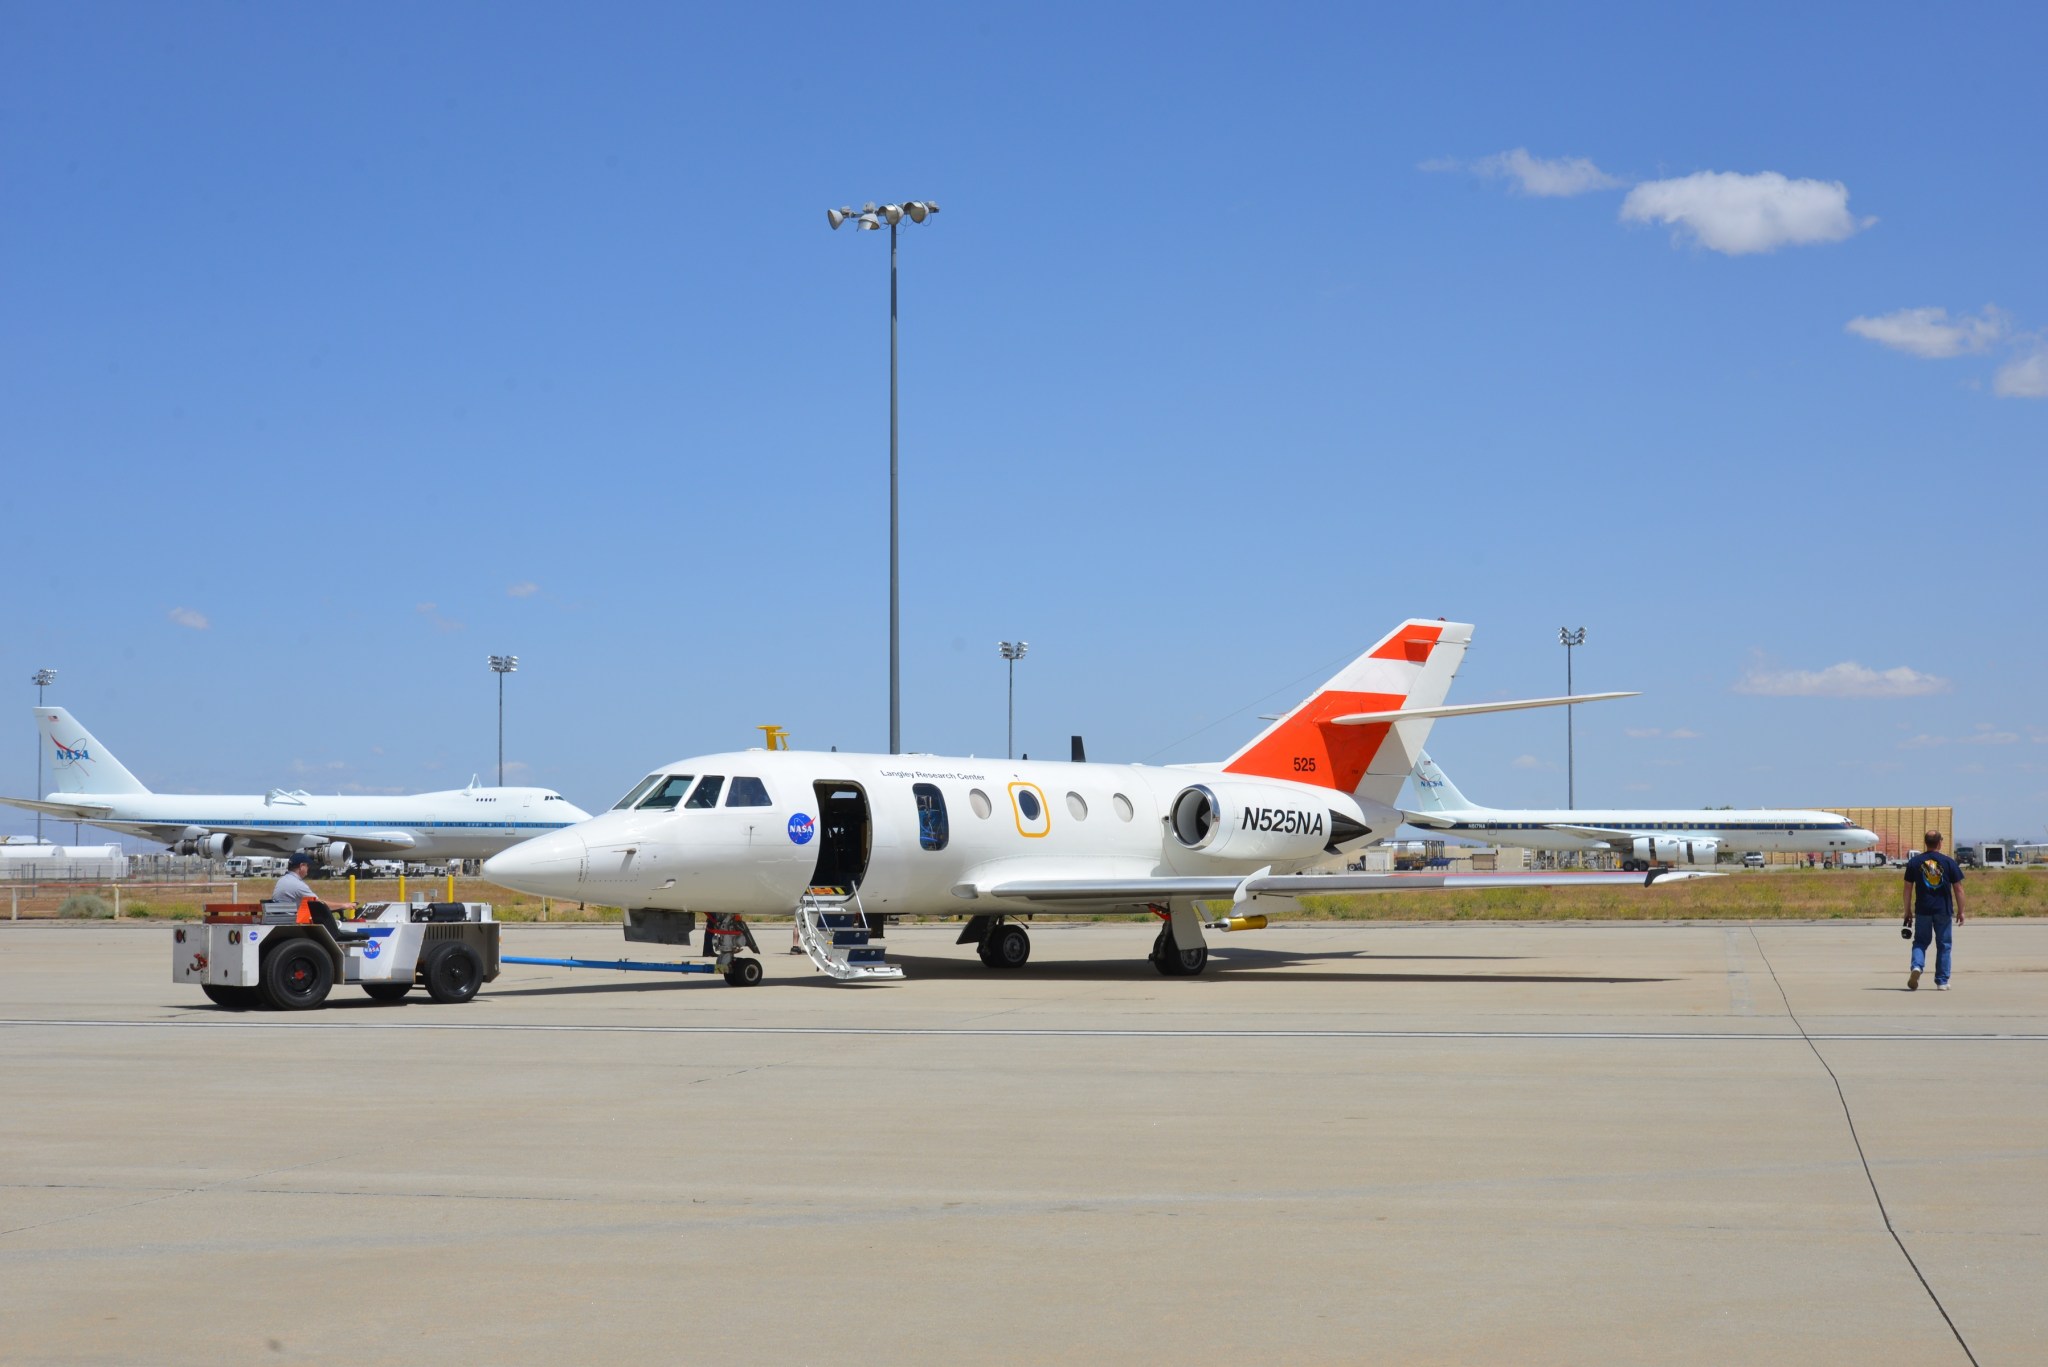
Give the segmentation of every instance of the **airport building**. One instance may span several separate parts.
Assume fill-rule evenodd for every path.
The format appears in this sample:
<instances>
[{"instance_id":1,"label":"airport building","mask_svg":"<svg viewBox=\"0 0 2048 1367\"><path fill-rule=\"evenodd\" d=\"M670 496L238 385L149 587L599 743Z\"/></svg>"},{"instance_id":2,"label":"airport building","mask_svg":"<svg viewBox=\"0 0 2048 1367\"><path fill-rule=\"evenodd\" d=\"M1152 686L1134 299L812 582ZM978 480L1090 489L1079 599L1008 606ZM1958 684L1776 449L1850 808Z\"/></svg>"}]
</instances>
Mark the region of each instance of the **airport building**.
<instances>
[{"instance_id":1,"label":"airport building","mask_svg":"<svg viewBox=\"0 0 2048 1367\"><path fill-rule=\"evenodd\" d=\"M1817 807L1812 809L1832 812L1845 816L1857 825L1876 833L1881 839L1876 851L1883 854L1888 862L1902 861L1922 848L1926 831L1939 831L1943 837L1945 850L1953 854L1955 848L1953 807L1949 806L1863 807ZM1776 865L1800 865L1819 861L1822 856L1790 853L1767 855L1769 863Z\"/></svg>"}]
</instances>

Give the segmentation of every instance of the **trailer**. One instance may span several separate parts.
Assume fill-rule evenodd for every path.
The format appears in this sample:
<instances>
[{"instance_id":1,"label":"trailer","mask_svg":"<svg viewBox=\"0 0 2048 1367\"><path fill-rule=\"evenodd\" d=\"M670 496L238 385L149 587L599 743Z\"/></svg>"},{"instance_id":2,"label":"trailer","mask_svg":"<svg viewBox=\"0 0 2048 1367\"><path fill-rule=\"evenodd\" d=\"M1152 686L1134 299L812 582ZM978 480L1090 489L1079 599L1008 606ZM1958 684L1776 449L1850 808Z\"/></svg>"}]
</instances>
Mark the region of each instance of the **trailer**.
<instances>
[{"instance_id":1,"label":"trailer","mask_svg":"<svg viewBox=\"0 0 2048 1367\"><path fill-rule=\"evenodd\" d=\"M323 1006L335 984L359 985L373 1000L396 1003L419 986L437 1003L465 1003L500 973L500 928L488 903L374 903L363 906L353 918L338 918L311 898L297 904L208 904L201 924L173 928L173 981L198 986L212 1002L231 1009L305 1010Z\"/></svg>"}]
</instances>

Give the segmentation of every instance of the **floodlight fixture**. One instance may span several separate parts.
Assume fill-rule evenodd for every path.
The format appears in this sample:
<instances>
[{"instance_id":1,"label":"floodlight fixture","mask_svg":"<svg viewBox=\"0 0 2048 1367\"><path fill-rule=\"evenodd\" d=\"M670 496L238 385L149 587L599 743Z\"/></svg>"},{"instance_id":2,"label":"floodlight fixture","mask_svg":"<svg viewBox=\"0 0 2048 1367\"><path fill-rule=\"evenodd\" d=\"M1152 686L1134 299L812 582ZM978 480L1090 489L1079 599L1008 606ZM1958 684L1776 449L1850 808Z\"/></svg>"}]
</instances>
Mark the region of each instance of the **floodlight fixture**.
<instances>
[{"instance_id":1,"label":"floodlight fixture","mask_svg":"<svg viewBox=\"0 0 2048 1367\"><path fill-rule=\"evenodd\" d=\"M1572 651L1586 642L1586 628L1582 626L1575 629L1559 628L1559 641L1567 650L1567 697L1572 695ZM1575 806L1575 778L1572 706L1567 703L1566 710L1568 734L1568 810Z\"/></svg>"},{"instance_id":2,"label":"floodlight fixture","mask_svg":"<svg viewBox=\"0 0 2048 1367\"><path fill-rule=\"evenodd\" d=\"M43 690L55 682L58 672L54 669L45 668L34 671L30 681L36 686L38 693L38 710L43 706ZM42 781L42 771L43 753L41 743L41 717L38 721L37 748L37 763L35 792L38 799L46 797ZM36 840L41 843L43 812L37 811Z\"/></svg>"},{"instance_id":3,"label":"floodlight fixture","mask_svg":"<svg viewBox=\"0 0 2048 1367\"><path fill-rule=\"evenodd\" d=\"M1028 650L1028 642L1020 640L1015 642L1005 641L998 642L1000 654L1008 663L1009 686L1007 754L1011 757L1015 756L1014 735L1014 695L1015 663L1025 657Z\"/></svg>"},{"instance_id":4,"label":"floodlight fixture","mask_svg":"<svg viewBox=\"0 0 2048 1367\"><path fill-rule=\"evenodd\" d=\"M498 786L502 788L504 780L504 679L507 674L517 671L519 661L516 655L493 655L488 656L490 669L498 676Z\"/></svg>"},{"instance_id":5,"label":"floodlight fixture","mask_svg":"<svg viewBox=\"0 0 2048 1367\"><path fill-rule=\"evenodd\" d=\"M857 231L877 231L886 223L890 231L890 485L889 551L890 578L889 753L901 754L900 681L900 520L899 516L897 230L906 215L914 223L922 223L940 208L935 202L913 200L879 206L873 201L865 202L857 216L849 206L828 210L828 224L835 230L851 219Z\"/></svg>"}]
</instances>

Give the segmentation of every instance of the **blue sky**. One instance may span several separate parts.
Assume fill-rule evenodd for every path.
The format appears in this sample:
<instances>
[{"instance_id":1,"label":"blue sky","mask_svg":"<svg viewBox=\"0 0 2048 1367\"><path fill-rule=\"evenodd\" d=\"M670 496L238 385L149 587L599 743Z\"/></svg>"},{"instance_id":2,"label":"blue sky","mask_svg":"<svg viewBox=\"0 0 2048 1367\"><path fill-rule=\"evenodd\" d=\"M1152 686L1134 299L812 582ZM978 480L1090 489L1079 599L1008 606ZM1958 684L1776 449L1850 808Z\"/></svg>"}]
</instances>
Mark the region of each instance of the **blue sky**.
<instances>
[{"instance_id":1,"label":"blue sky","mask_svg":"<svg viewBox=\"0 0 2048 1367\"><path fill-rule=\"evenodd\" d=\"M1954 803L1964 835L2039 834L2048 811L2040 584L2048 366L2037 67L2048 24L2039 6L1655 8L1075 7L346 6L10 4L0 62L0 368L11 581L0 612L0 675L59 668L52 693L155 788L416 790L492 772L495 651L523 657L506 693L512 774L600 805L661 759L747 744L770 721L807 746L886 746L886 242L825 226L829 205L927 197L943 212L902 237L906 745L946 753L1003 748L1003 636L1033 643L1017 677L1020 749L1163 762L1218 757L1405 615L1478 624L1454 701L1561 692L1560 624L1588 627L1578 686L1646 692L1578 715L1581 804ZM1468 794L1500 806L1563 801L1563 719L1539 712L1443 724L1430 746ZM25 706L14 723L25 793L34 743Z\"/></svg>"}]
</instances>

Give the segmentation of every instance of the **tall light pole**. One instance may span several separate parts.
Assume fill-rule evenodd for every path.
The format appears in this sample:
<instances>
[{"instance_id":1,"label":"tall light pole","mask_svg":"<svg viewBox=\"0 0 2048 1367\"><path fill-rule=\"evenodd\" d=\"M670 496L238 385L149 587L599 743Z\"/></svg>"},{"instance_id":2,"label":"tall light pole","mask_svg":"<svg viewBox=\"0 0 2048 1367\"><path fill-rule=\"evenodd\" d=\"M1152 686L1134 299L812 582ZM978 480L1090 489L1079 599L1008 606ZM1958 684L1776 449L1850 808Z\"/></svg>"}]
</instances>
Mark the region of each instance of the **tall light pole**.
<instances>
[{"instance_id":1,"label":"tall light pole","mask_svg":"<svg viewBox=\"0 0 2048 1367\"><path fill-rule=\"evenodd\" d=\"M38 710L44 706L43 690L55 682L57 670L45 668L36 670L31 679L38 691ZM42 779L41 719L39 715L36 740L37 750L37 769L35 795L39 802L47 797ZM41 843L43 813L37 811L36 840Z\"/></svg>"},{"instance_id":2,"label":"tall light pole","mask_svg":"<svg viewBox=\"0 0 2048 1367\"><path fill-rule=\"evenodd\" d=\"M900 716L900 661L898 381L897 227L906 216L918 224L939 211L939 205L926 200L878 206L869 201L858 214L848 207L828 210L828 222L834 231L850 220L862 231L877 230L886 224L890 232L890 364L889 561L890 587L889 750L891 754L901 753Z\"/></svg>"},{"instance_id":3,"label":"tall light pole","mask_svg":"<svg viewBox=\"0 0 2048 1367\"><path fill-rule=\"evenodd\" d=\"M1567 697L1572 695L1572 650L1584 644L1587 630L1582 626L1576 629L1559 628L1559 641L1567 650ZM1575 807L1575 775L1573 755L1573 743L1572 706L1566 705L1568 734L1568 809Z\"/></svg>"},{"instance_id":4,"label":"tall light pole","mask_svg":"<svg viewBox=\"0 0 2048 1367\"><path fill-rule=\"evenodd\" d=\"M1014 758L1015 753L1014 738L1014 670L1016 662L1026 656L1029 643L1021 640L1015 642L1003 641L999 643L1000 654L1008 662L1009 682L1008 728L1007 750L1009 757Z\"/></svg>"},{"instance_id":5,"label":"tall light pole","mask_svg":"<svg viewBox=\"0 0 2048 1367\"><path fill-rule=\"evenodd\" d=\"M517 670L519 658L515 655L490 655L489 667L498 677L498 786L503 787L504 711L504 680L506 675Z\"/></svg>"}]
</instances>

